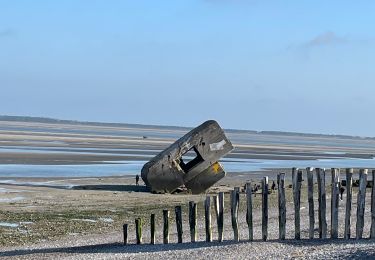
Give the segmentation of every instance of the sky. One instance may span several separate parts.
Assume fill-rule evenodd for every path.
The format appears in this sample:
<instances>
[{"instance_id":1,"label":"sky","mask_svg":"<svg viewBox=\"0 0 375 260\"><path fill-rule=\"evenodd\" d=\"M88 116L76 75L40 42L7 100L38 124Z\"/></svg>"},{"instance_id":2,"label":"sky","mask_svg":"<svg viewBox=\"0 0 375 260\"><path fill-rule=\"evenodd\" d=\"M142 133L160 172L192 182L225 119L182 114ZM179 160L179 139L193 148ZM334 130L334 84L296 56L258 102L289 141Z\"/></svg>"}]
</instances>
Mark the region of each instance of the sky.
<instances>
[{"instance_id":1,"label":"sky","mask_svg":"<svg viewBox=\"0 0 375 260\"><path fill-rule=\"evenodd\" d=\"M77 120L187 126L195 126L209 119L215 119L225 128L371 136L375 136L374 104L375 86L375 1L360 1L215 0L103 1L85 0L43 1L0 0L0 115L38 116Z\"/></svg>"}]
</instances>

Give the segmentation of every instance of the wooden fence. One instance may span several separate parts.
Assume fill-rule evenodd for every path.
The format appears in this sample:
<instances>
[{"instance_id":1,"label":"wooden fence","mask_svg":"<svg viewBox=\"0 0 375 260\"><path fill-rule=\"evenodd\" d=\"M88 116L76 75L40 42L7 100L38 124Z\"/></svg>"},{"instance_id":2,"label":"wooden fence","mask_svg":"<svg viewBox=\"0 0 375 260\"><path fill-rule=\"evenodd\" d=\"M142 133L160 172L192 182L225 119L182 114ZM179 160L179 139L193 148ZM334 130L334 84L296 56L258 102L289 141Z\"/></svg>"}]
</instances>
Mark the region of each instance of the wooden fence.
<instances>
[{"instance_id":1,"label":"wooden fence","mask_svg":"<svg viewBox=\"0 0 375 260\"><path fill-rule=\"evenodd\" d=\"M224 212L224 193L220 192L217 196L207 196L204 202L205 215L205 233L207 242L213 242L212 233L211 204L213 204L217 221L218 241L223 242ZM327 239L326 199L326 170L321 168L315 168L318 192L318 222L319 238L323 239ZM340 185L340 170L332 167L331 172L331 216L330 238L335 239L339 238L338 233L338 216ZM357 200L356 225L356 239L361 239L363 236L366 192L368 169L360 169L359 174L359 184ZM300 212L302 179L303 171L293 167L292 172L292 186L293 192L295 239L301 239ZM286 204L285 181L285 173L280 173L277 177L277 182L279 237L280 240L285 240L286 234ZM345 218L344 239L350 239L351 233L352 196L353 178L353 169L346 169L346 203ZM314 206L314 168L306 168L307 180L307 192L309 212L309 240L314 238L315 217ZM230 210L234 241L240 241L238 216L240 188L236 187L230 194ZM266 241L268 238L268 200L269 190L268 177L264 177L262 181L262 240ZM248 182L245 187L246 193L246 222L248 226L248 240L252 241L254 237L253 232L253 200L252 183ZM189 222L191 242L197 242L197 204L191 200L188 207L189 211L188 217ZM176 226L178 243L183 243L183 238L182 211L181 206L176 206L175 209ZM375 185L372 185L371 200L371 221L370 238L375 239ZM163 244L169 244L169 226L170 210L163 210ZM142 218L135 219L136 243L141 245L142 241ZM155 214L151 214L150 223L151 244L155 244ZM123 231L124 245L128 244L128 224L123 224ZM372 180L375 180L375 170L372 170Z\"/></svg>"}]
</instances>

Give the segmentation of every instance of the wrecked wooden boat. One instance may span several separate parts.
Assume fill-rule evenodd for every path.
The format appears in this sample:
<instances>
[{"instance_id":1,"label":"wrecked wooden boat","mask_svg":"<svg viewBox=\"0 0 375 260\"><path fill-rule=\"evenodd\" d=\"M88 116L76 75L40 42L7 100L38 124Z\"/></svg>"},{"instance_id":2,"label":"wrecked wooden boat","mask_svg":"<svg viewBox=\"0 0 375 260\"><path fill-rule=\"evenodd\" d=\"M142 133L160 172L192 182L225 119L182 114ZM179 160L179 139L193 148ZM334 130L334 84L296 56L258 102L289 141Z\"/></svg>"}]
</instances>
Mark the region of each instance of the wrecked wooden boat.
<instances>
[{"instance_id":1,"label":"wrecked wooden boat","mask_svg":"<svg viewBox=\"0 0 375 260\"><path fill-rule=\"evenodd\" d=\"M182 187L186 187L191 193L196 194L203 193L216 182L223 178L226 174L222 166L219 162L219 159L233 150L233 146L226 136L222 129L216 121L210 120L195 128L174 143L156 156L143 166L141 173L142 179L150 190L155 193L171 193Z\"/></svg>"}]
</instances>

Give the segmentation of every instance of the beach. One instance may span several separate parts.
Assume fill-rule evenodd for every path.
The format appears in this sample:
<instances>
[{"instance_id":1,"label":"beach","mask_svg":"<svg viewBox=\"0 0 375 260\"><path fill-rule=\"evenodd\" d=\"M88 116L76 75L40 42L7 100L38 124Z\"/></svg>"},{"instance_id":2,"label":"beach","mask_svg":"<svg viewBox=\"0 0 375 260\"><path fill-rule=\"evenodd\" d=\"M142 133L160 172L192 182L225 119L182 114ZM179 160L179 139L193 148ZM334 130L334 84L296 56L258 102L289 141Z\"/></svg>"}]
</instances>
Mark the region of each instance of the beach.
<instances>
[{"instance_id":1,"label":"beach","mask_svg":"<svg viewBox=\"0 0 375 260\"><path fill-rule=\"evenodd\" d=\"M306 196L306 186L302 186L301 203L301 240L294 240L294 212L290 188L286 188L287 198L287 232L285 241L278 240L278 214L276 192L269 195L268 242L261 241L261 195L257 194L254 198L253 216L254 222L254 242L248 242L248 230L246 222L246 194L240 193L239 228L241 242L234 242L229 209L229 194L225 193L224 242L217 242L216 216L212 212L213 242L205 243L203 201L207 195L161 194L154 194L138 191L131 178L117 178L97 180L75 180L56 181L57 185L76 184L78 189L61 189L42 187L26 187L27 191L34 194L29 201L15 202L7 208L2 208L2 218L5 212L20 213L25 217L23 224L15 221L8 221L21 224L17 229L30 231L30 237L23 241L18 241L18 245L7 244L2 246L0 256L13 259L125 259L184 259L191 257L198 259L235 259L239 257L247 259L290 259L353 258L374 257L375 253L373 249L375 244L372 240L342 240L343 235L345 208L345 195L339 206L339 239L335 240L328 239L322 240L318 238L318 231L316 225L315 240L308 240L308 208ZM198 203L197 243L191 243L187 218L187 201L194 201ZM173 210L175 205L181 205L183 212L183 244L177 244L177 236ZM169 209L171 213L170 220L170 244L166 245L162 244L162 209ZM240 178L222 183L211 189L209 195L215 196L217 191L228 191L244 182ZM135 231L134 218L143 217L143 245L135 245ZM150 245L150 233L149 218L151 213L156 214L156 245ZM370 203L366 203L364 237L369 237L371 216ZM129 245L123 246L122 223L129 223ZM353 188L352 223L355 223L356 201L357 188ZM113 183L127 182L134 190L127 189ZM38 230L43 236L32 239L32 233ZM330 212L330 197L327 196L327 212ZM92 186L84 188L87 183L97 183L96 189ZM355 224L353 224L351 235L355 238ZM315 220L317 225L318 213L316 207ZM368 189L367 199L369 202L371 194ZM327 214L328 228L330 225L329 213ZM38 216L38 212L43 212L43 217ZM317 193L314 198L317 206ZM29 215L25 212L35 212Z\"/></svg>"},{"instance_id":2,"label":"beach","mask_svg":"<svg viewBox=\"0 0 375 260\"><path fill-rule=\"evenodd\" d=\"M196 195L182 193L174 194L151 194L141 181L139 186L135 186L135 175L139 173L144 163L186 133L190 129L147 126L74 124L70 123L21 122L1 121L0 126L0 256L19 259L62 258L102 258L106 259L127 258L182 259L188 257L230 259L240 255L244 258L320 258L328 254L332 257L344 257L352 253L372 254L373 243L367 240L359 241L305 241L293 241L293 212L290 187L287 189L288 201L288 240L278 241L277 200L276 193L270 194L270 205L269 242L260 242L260 219L261 195L254 197L255 242L247 242L247 230L245 218L245 194L240 195L240 243L234 243L230 222L229 193L235 187L242 187L249 181L258 185L264 176L268 176L271 184L280 172L285 172L288 187L291 180L291 167L340 167L367 168L371 171L375 166L373 158L375 141L370 139L329 136L308 136L228 130L227 134L235 147L234 151L221 160L228 174L204 194ZM214 196L225 191L226 204L225 217L225 241L221 243L216 242L216 228L213 223L214 242L205 244L203 202L206 196ZM187 220L187 206L189 201L198 202L199 228L199 243L189 243L188 227L184 221L184 243L177 246L174 222L174 206L182 205L183 219ZM134 219L141 217L144 221L144 243L149 243L149 219L151 213L156 214L157 232L157 245L135 245ZM161 245L162 209L169 209L171 213L171 245ZM302 237L307 238L307 215L306 182L303 186L301 210L302 218ZM129 223L130 246L122 246L122 227L123 223ZM366 223L370 222L370 208L366 203ZM346 204L340 202L340 219ZM330 173L327 169L327 190L330 182ZM368 236L369 228L367 223L364 234ZM357 168L353 179L358 179ZM344 169L340 176L344 179Z\"/></svg>"}]
</instances>

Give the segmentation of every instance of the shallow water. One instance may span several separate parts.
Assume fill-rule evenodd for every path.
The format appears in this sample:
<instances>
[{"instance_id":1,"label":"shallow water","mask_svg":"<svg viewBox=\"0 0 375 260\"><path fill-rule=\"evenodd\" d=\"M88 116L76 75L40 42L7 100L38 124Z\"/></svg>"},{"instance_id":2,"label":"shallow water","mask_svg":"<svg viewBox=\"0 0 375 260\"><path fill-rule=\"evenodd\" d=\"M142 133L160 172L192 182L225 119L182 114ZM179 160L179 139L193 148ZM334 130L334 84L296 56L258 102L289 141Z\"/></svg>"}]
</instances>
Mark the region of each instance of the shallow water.
<instances>
[{"instance_id":1,"label":"shallow water","mask_svg":"<svg viewBox=\"0 0 375 260\"><path fill-rule=\"evenodd\" d=\"M93 177L116 176L128 175L138 173L140 172L140 170L145 162L139 161L141 162L117 163L100 164L78 165L38 165L16 164L6 164L0 165L0 177Z\"/></svg>"},{"instance_id":2,"label":"shallow water","mask_svg":"<svg viewBox=\"0 0 375 260\"><path fill-rule=\"evenodd\" d=\"M0 222L0 226L2 227L6 227L15 228L19 227L19 224L17 223Z\"/></svg>"},{"instance_id":3,"label":"shallow water","mask_svg":"<svg viewBox=\"0 0 375 260\"><path fill-rule=\"evenodd\" d=\"M0 177L87 177L123 176L139 174L143 166L146 161L122 161L101 164L79 165L37 165L15 164L6 164L0 165ZM309 167L320 168L375 168L375 159L363 159L342 158L338 159L301 160L266 160L244 159L222 160L221 162L227 172L244 172L259 171L265 169L290 168L294 167L303 168Z\"/></svg>"},{"instance_id":4,"label":"shallow water","mask_svg":"<svg viewBox=\"0 0 375 260\"><path fill-rule=\"evenodd\" d=\"M26 198L22 196L16 196L18 197L8 198L0 198L0 202L7 202L5 203L20 201L20 200L24 200Z\"/></svg>"},{"instance_id":5,"label":"shallow water","mask_svg":"<svg viewBox=\"0 0 375 260\"><path fill-rule=\"evenodd\" d=\"M375 168L375 159L361 159L347 158L341 159L329 159L307 160L251 160L239 162L224 162L225 169L230 172L235 172L258 171L264 169L292 168L294 167L301 168L313 167L316 168Z\"/></svg>"}]
</instances>

